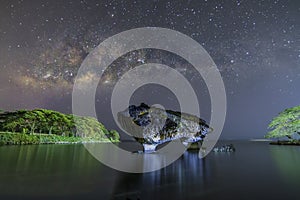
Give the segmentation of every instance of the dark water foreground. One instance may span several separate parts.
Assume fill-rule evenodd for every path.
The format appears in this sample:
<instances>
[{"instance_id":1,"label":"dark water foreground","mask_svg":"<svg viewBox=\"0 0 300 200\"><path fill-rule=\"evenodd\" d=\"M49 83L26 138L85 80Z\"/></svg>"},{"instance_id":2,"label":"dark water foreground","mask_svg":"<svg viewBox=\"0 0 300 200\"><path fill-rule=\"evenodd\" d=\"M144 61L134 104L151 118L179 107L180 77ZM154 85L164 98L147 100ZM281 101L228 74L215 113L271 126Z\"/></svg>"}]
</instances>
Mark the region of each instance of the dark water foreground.
<instances>
[{"instance_id":1,"label":"dark water foreground","mask_svg":"<svg viewBox=\"0 0 300 200\"><path fill-rule=\"evenodd\" d=\"M198 151L187 152L179 159L169 166L156 172L141 174L129 174L116 171L103 165L93 158L82 145L48 145L14 146L0 146L0 199L108 199L129 200L144 199L240 199L299 199L300 175L300 146L279 146L269 145L264 142L233 142L237 150L235 153L211 153L204 159L198 159ZM124 143L125 146L136 145L132 143Z\"/></svg>"}]
</instances>

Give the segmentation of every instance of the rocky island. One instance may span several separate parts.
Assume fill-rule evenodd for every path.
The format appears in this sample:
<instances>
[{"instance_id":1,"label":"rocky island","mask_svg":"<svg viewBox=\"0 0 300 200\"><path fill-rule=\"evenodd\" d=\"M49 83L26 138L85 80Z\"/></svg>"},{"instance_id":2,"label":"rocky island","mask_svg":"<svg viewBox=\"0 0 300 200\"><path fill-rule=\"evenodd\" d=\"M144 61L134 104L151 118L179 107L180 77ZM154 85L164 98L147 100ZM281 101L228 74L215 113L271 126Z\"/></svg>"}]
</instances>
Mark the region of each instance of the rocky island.
<instances>
[{"instance_id":1,"label":"rocky island","mask_svg":"<svg viewBox=\"0 0 300 200\"><path fill-rule=\"evenodd\" d=\"M178 139L185 145L197 142L201 142L206 135L207 134L212 131L208 124L203 120L195 116L170 110L165 110L155 107L150 107L143 103L138 106L133 105L129 106L126 110L118 113L118 121L124 130L132 135L137 141L143 145L144 152L151 152L155 151L158 145Z\"/></svg>"}]
</instances>

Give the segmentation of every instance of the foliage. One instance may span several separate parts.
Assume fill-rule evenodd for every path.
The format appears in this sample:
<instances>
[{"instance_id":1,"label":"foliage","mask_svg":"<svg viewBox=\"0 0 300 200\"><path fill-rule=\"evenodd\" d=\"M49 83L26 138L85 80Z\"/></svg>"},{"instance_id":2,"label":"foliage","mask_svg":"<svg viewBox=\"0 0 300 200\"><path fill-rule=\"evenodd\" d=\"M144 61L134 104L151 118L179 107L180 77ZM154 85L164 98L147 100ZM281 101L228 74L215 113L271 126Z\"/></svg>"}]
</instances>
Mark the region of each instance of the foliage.
<instances>
[{"instance_id":1,"label":"foliage","mask_svg":"<svg viewBox=\"0 0 300 200\"><path fill-rule=\"evenodd\" d=\"M111 140L116 142L120 140L120 136L118 132L115 130L110 130L108 136Z\"/></svg>"},{"instance_id":2,"label":"foliage","mask_svg":"<svg viewBox=\"0 0 300 200\"><path fill-rule=\"evenodd\" d=\"M10 145L39 144L47 144L68 143L78 143L91 142L95 142L95 138L91 138L89 137L85 138L75 137L68 137L56 135L42 134L32 134L32 135L16 133L6 132L0 132L0 145ZM105 142L105 140L101 140L101 142ZM107 143L110 140L106 139Z\"/></svg>"},{"instance_id":3,"label":"foliage","mask_svg":"<svg viewBox=\"0 0 300 200\"><path fill-rule=\"evenodd\" d=\"M113 141L119 141L119 134L115 131L108 131L104 126L104 125L97 121L97 119L90 117L84 117L65 114L51 110L39 109L33 110L20 110L13 112L6 112L0 113L0 131L5 132L22 133L27 135L40 134L56 135L60 136L69 137L92 138L96 140L104 140L108 138Z\"/></svg>"},{"instance_id":4,"label":"foliage","mask_svg":"<svg viewBox=\"0 0 300 200\"><path fill-rule=\"evenodd\" d=\"M272 138L287 137L291 140L294 139L296 134L300 134L300 106L295 106L297 107L289 108L287 109L282 112L276 117L272 120L268 127L271 131L267 133L266 138Z\"/></svg>"}]
</instances>

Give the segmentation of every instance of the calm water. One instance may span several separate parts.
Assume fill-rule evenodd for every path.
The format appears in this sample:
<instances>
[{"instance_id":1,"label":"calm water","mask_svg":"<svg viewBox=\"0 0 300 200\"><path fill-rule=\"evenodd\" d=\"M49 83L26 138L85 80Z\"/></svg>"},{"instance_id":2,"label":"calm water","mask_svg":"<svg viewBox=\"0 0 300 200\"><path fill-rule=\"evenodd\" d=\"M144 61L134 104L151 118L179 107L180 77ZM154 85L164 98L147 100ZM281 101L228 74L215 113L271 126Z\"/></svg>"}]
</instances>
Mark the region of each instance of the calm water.
<instances>
[{"instance_id":1,"label":"calm water","mask_svg":"<svg viewBox=\"0 0 300 200\"><path fill-rule=\"evenodd\" d=\"M29 146L0 146L0 199L110 199L193 199L299 199L300 175L300 147L290 146L272 146L262 142L225 142L234 144L237 150L235 153L211 153L204 159L199 159L197 151L186 152L183 156L174 163L163 169L155 172L143 174L130 174L118 172L103 165L93 158L82 145L51 145Z\"/></svg>"}]
</instances>

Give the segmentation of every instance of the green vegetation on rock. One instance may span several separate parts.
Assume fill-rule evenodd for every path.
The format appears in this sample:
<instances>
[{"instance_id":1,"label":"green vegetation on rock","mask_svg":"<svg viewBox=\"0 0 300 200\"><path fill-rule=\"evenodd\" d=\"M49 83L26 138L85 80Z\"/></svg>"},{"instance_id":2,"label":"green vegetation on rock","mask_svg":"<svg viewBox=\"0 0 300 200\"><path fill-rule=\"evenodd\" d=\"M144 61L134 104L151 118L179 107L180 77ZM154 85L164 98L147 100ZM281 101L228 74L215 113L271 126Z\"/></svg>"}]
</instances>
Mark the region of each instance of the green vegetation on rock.
<instances>
[{"instance_id":1,"label":"green vegetation on rock","mask_svg":"<svg viewBox=\"0 0 300 200\"><path fill-rule=\"evenodd\" d=\"M4 112L0 113L0 135L0 143L7 144L32 144L49 143L72 142L106 141L119 142L119 134L113 130L107 130L104 125L98 122L97 119L90 117L83 117L67 114L63 114L59 112L50 110L40 109L36 109L34 110L20 110L13 112Z\"/></svg>"},{"instance_id":2,"label":"green vegetation on rock","mask_svg":"<svg viewBox=\"0 0 300 200\"><path fill-rule=\"evenodd\" d=\"M295 106L297 107L289 108L287 109L282 112L276 117L272 120L268 127L271 131L267 133L265 137L268 138L279 138L286 137L290 140L288 141L293 141L293 143L299 143L300 127L300 106Z\"/></svg>"}]
</instances>

